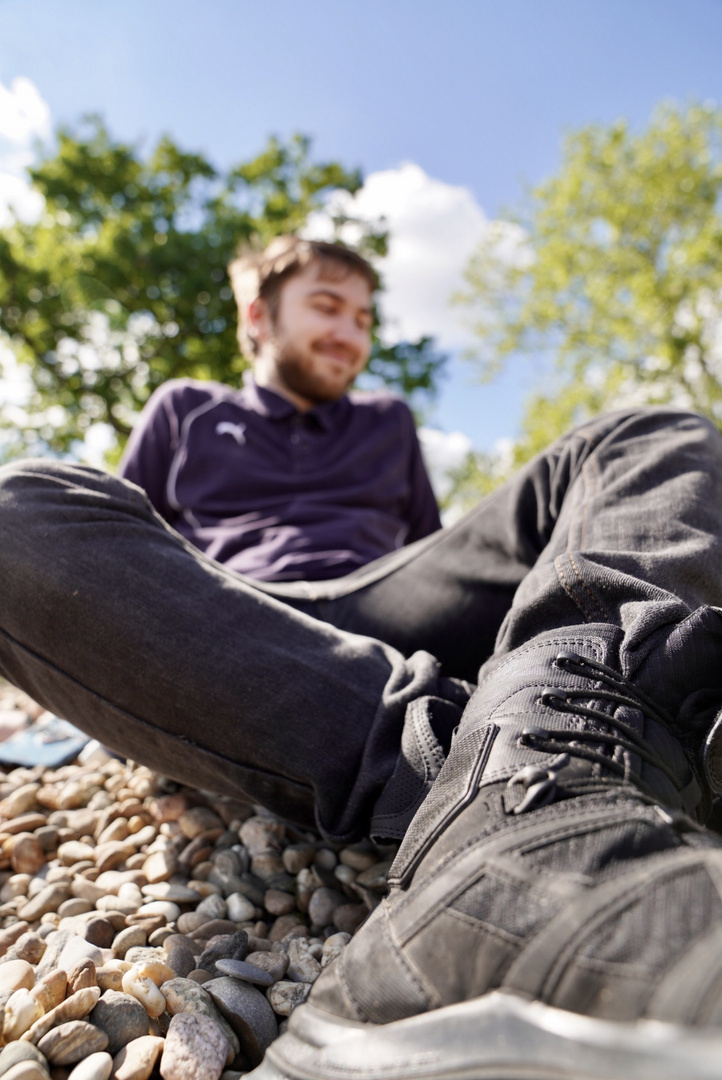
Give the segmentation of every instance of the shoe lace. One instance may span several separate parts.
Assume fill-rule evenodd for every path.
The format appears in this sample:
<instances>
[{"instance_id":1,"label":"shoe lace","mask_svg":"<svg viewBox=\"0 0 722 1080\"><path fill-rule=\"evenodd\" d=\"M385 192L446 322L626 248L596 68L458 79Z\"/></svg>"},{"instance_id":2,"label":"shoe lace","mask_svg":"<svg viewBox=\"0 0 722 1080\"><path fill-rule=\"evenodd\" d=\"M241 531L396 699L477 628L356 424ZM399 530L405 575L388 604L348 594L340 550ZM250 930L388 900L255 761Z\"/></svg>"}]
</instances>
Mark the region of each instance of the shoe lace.
<instances>
[{"instance_id":1,"label":"shoe lace","mask_svg":"<svg viewBox=\"0 0 722 1080\"><path fill-rule=\"evenodd\" d=\"M548 687L543 689L538 700L544 707L596 721L613 730L609 731L594 729L551 730L538 726L525 727L519 739L520 746L558 755L545 766L525 765L512 776L507 786L522 785L527 792L512 812L519 815L530 809L546 805L555 799L560 771L570 764L571 756L602 765L606 772L618 776L622 782L629 780L627 764L599 749L600 744L632 753L664 774L681 793L686 785L657 752L647 744L634 727L610 713L582 703L593 695L594 700L632 708L669 729L673 726L673 719L639 688L633 688L611 668L598 661L567 651L560 651L553 662L553 666L604 685L590 689ZM638 778L634 785L640 787Z\"/></svg>"}]
</instances>

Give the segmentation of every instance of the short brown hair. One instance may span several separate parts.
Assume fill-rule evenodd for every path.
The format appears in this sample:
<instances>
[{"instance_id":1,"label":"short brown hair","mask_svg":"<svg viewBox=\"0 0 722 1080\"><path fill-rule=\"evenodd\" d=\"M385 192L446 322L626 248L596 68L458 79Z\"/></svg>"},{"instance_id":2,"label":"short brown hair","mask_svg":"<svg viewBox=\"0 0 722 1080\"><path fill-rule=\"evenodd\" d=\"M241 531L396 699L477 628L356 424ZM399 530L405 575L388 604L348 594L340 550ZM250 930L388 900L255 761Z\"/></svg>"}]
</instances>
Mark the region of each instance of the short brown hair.
<instances>
[{"instance_id":1,"label":"short brown hair","mask_svg":"<svg viewBox=\"0 0 722 1080\"><path fill-rule=\"evenodd\" d=\"M244 250L229 264L228 271L238 309L238 338L241 352L250 358L258 352L258 344L243 322L243 311L255 298L263 299L268 305L271 318L275 320L278 309L281 288L288 279L301 271L312 262L318 261L321 267L321 276L327 279L339 280L353 273L360 275L368 284L373 293L378 287L378 278L373 268L360 254L342 244L302 239L292 235L277 236L262 252Z\"/></svg>"}]
</instances>

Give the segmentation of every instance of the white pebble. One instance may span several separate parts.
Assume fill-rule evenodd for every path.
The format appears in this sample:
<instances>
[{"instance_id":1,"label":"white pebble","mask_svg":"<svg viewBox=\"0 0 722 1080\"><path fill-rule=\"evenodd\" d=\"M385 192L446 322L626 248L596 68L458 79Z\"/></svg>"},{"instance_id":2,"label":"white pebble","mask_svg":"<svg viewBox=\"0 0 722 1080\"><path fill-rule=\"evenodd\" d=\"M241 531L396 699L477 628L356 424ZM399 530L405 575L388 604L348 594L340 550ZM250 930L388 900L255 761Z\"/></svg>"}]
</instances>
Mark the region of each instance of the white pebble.
<instances>
[{"instance_id":1,"label":"white pebble","mask_svg":"<svg viewBox=\"0 0 722 1080\"><path fill-rule=\"evenodd\" d=\"M5 1006L3 1026L2 1032L5 1043L18 1039L26 1031L43 1015L43 1009L37 1000L27 988L20 988L11 995Z\"/></svg>"},{"instance_id":2,"label":"white pebble","mask_svg":"<svg viewBox=\"0 0 722 1080\"><path fill-rule=\"evenodd\" d=\"M141 975L135 964L131 969L123 975L122 982L123 991L137 999L144 1007L149 1016L156 1017L162 1015L166 1008L165 998L152 979L145 975Z\"/></svg>"},{"instance_id":3,"label":"white pebble","mask_svg":"<svg viewBox=\"0 0 722 1080\"><path fill-rule=\"evenodd\" d=\"M154 900L145 903L138 908L138 914L151 916L158 915L165 917L167 922L174 922L180 917L181 911L180 907L176 904L170 901L158 900Z\"/></svg>"},{"instance_id":4,"label":"white pebble","mask_svg":"<svg viewBox=\"0 0 722 1080\"><path fill-rule=\"evenodd\" d=\"M68 1077L68 1080L109 1080L113 1069L113 1059L109 1053L102 1051L93 1053L83 1061L77 1064Z\"/></svg>"}]
</instances>

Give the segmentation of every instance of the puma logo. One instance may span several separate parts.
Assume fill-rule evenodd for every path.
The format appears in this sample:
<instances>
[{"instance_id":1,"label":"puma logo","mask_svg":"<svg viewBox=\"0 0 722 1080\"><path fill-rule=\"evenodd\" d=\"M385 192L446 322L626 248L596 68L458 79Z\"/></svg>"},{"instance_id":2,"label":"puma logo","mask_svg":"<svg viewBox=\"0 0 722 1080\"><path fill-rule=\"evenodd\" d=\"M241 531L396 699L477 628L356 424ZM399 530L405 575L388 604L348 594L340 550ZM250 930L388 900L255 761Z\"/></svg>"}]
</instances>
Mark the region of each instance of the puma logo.
<instances>
[{"instance_id":1,"label":"puma logo","mask_svg":"<svg viewBox=\"0 0 722 1080\"><path fill-rule=\"evenodd\" d=\"M215 431L217 435L230 434L236 441L238 445L244 445L246 441L245 434L246 424L242 423L235 424L224 420L216 425Z\"/></svg>"}]
</instances>

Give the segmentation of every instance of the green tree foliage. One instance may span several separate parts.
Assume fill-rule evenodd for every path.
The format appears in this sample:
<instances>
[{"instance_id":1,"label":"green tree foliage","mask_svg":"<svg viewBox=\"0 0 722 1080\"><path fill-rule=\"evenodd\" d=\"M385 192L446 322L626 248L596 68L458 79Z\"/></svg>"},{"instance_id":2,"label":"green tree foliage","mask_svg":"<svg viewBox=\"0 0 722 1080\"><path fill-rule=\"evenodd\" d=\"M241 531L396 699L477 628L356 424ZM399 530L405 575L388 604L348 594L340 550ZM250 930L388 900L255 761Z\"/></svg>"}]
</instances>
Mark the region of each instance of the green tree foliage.
<instances>
[{"instance_id":1,"label":"green tree foliage","mask_svg":"<svg viewBox=\"0 0 722 1080\"><path fill-rule=\"evenodd\" d=\"M30 397L21 409L6 405L0 412L0 457L29 452L70 452L92 423L104 422L115 431L117 457L138 412L154 389L168 378L185 376L236 383L248 362L238 352L235 308L225 268L240 243L266 244L276 234L298 231L334 190L357 191L362 176L337 164L312 161L309 140L298 135L285 144L272 138L259 157L221 173L200 155L185 152L166 137L145 157L137 147L114 141L98 117L88 119L77 129L60 129L55 147L30 172L32 183L45 199L45 211L35 224L14 223L0 233L0 333L31 378ZM443 360L428 339L391 348L376 345L371 369L376 376L407 395L433 393ZM361 247L367 255L385 252L386 236L366 226Z\"/></svg>"},{"instance_id":2,"label":"green tree foliage","mask_svg":"<svg viewBox=\"0 0 722 1080\"><path fill-rule=\"evenodd\" d=\"M522 435L513 452L515 465L521 463L575 423L602 410L630 404L676 404L703 412L722 426L722 110L697 104L684 108L666 104L656 110L647 129L635 134L625 121L586 128L566 138L559 172L532 191L515 224L494 226L467 268L467 291L459 298L473 313L480 344L478 360L485 378L526 354L542 358L545 376L527 404Z\"/></svg>"}]
</instances>

